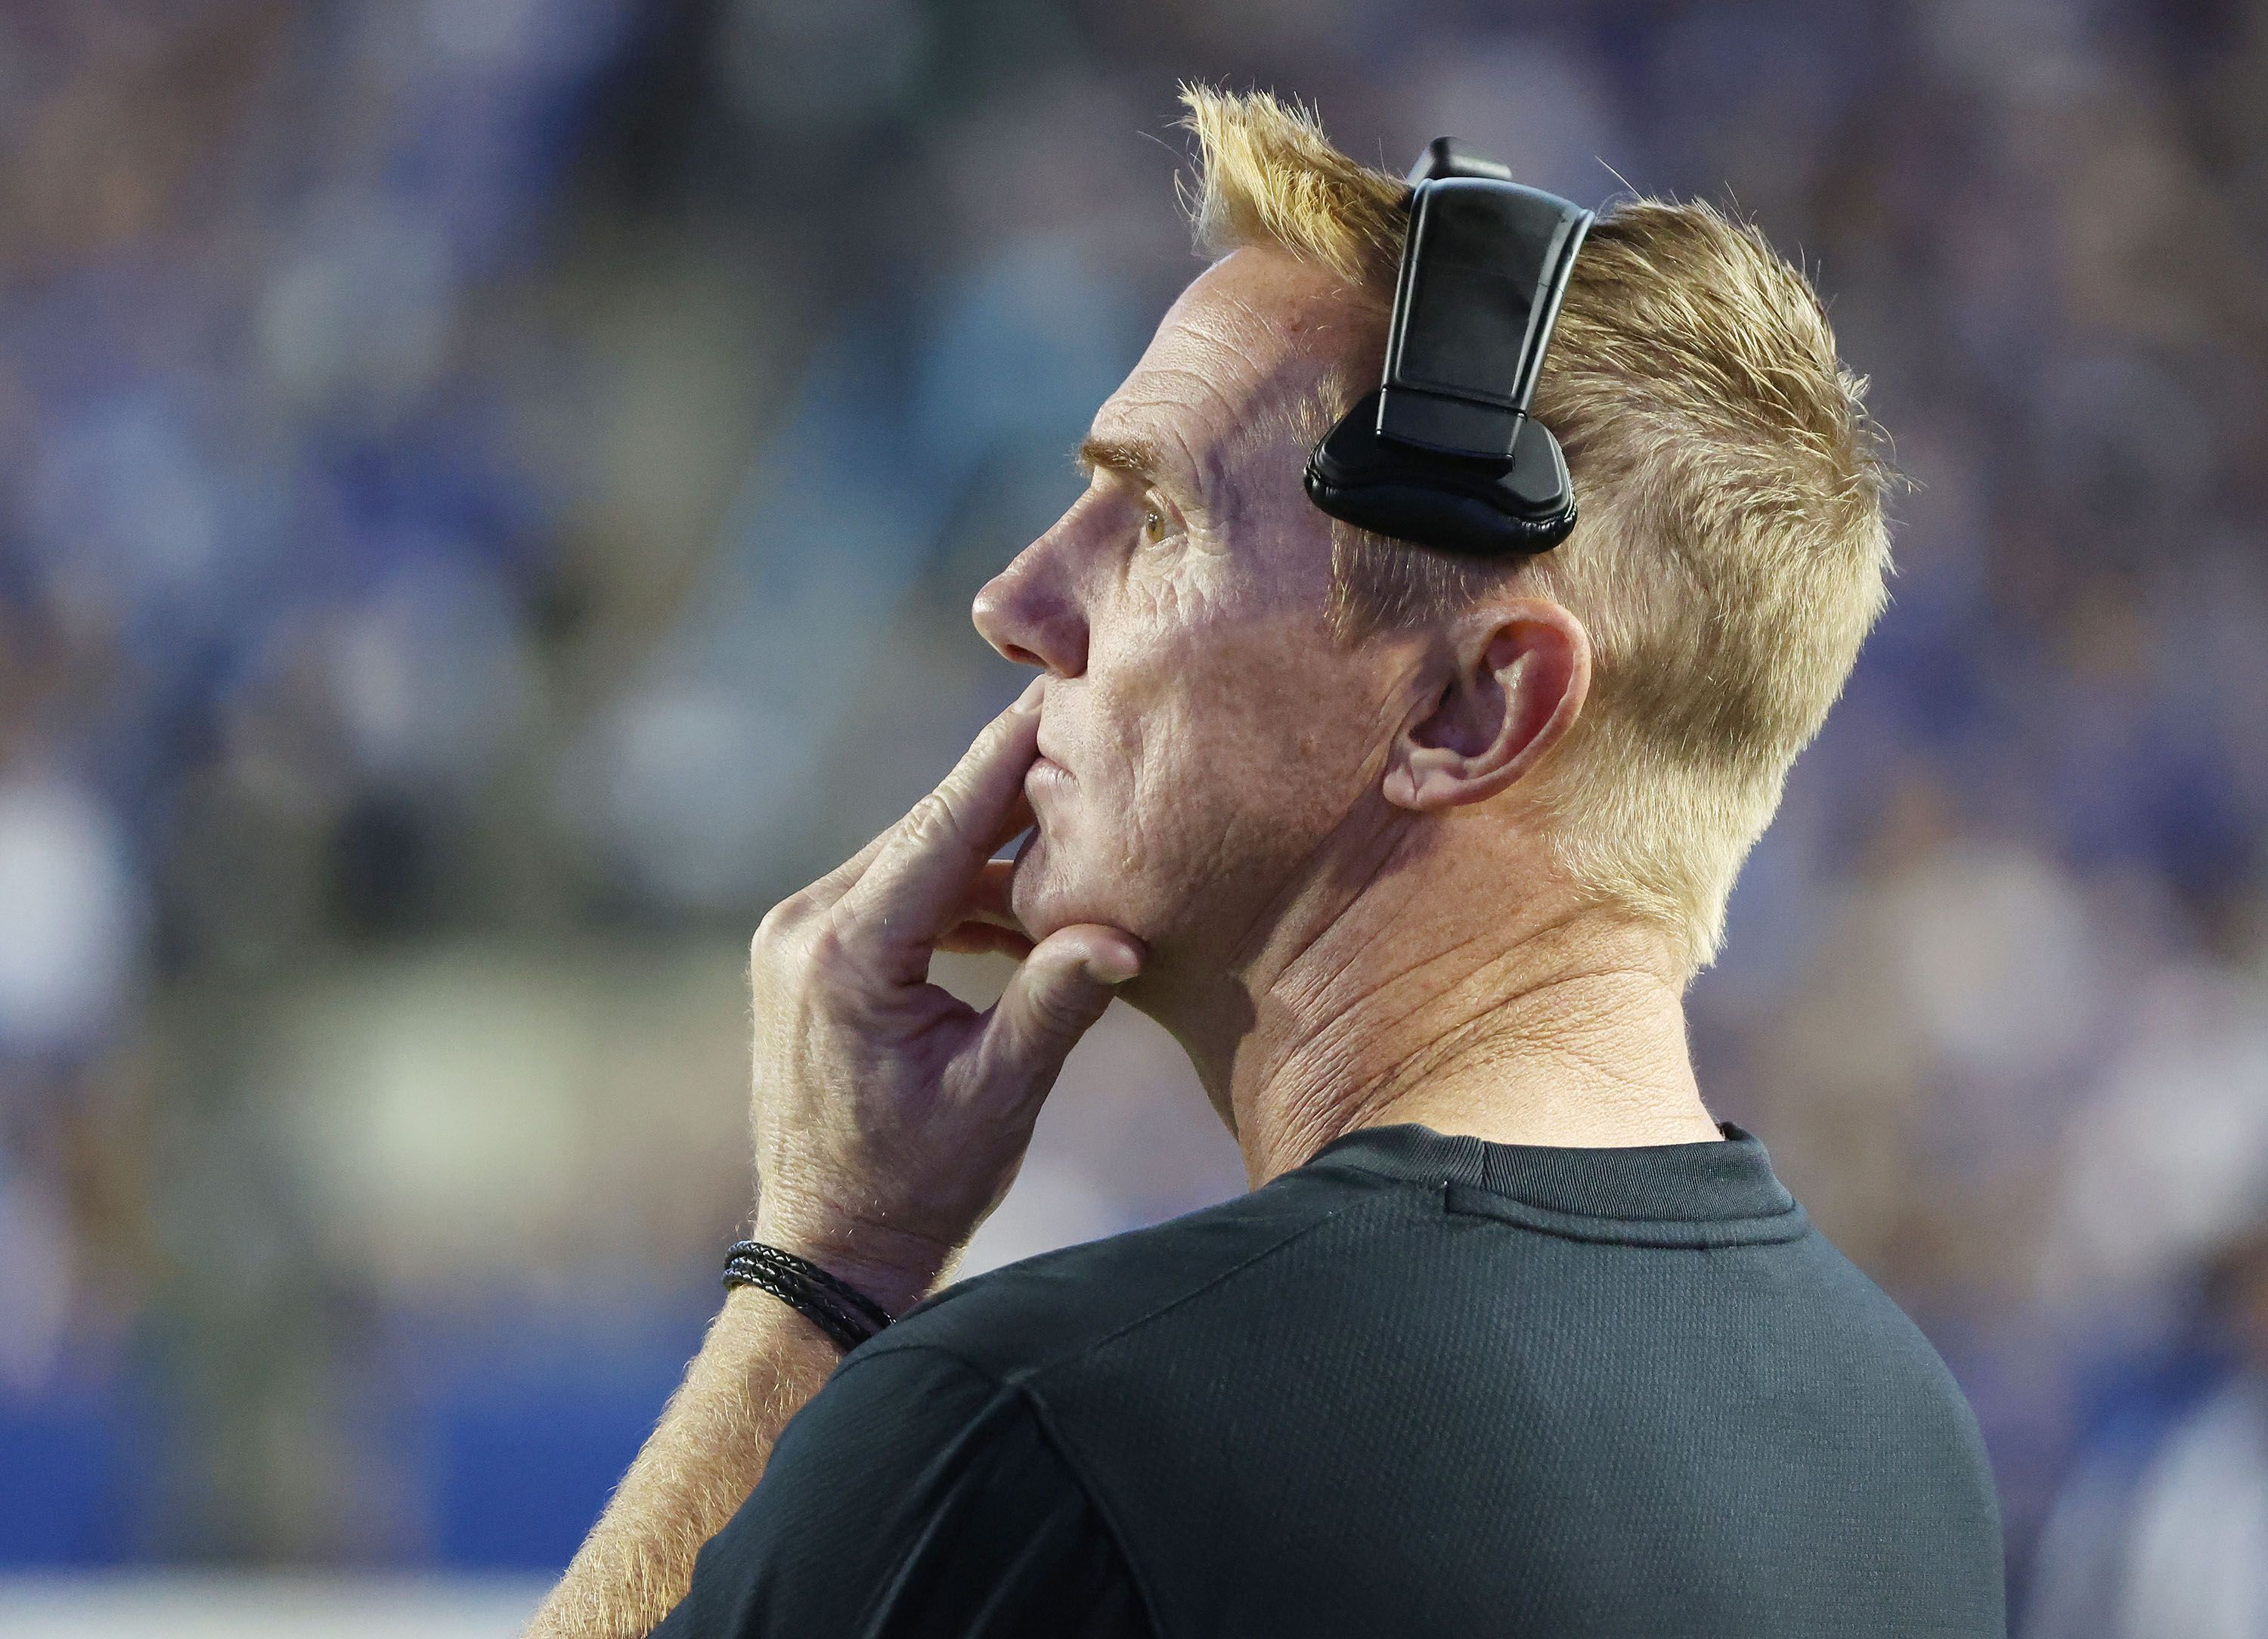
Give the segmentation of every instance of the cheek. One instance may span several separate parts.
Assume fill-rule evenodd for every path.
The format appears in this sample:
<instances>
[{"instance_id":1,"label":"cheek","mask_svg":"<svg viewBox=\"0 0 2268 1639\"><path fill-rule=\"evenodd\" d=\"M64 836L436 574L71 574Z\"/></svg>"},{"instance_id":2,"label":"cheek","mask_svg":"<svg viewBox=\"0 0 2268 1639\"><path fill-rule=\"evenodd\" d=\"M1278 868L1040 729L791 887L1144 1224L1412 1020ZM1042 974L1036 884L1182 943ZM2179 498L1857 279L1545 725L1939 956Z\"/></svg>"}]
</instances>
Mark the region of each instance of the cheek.
<instances>
[{"instance_id":1,"label":"cheek","mask_svg":"<svg viewBox=\"0 0 2268 1639\"><path fill-rule=\"evenodd\" d=\"M1119 774L1130 853L1157 860L1177 859L1216 870L1233 870L1287 850L1303 850L1344 815L1364 789L1375 713L1362 698L1361 683L1312 621L1224 621L1180 628L1144 654L1105 695L1109 740L1124 758Z\"/></svg>"},{"instance_id":2,"label":"cheek","mask_svg":"<svg viewBox=\"0 0 2268 1639\"><path fill-rule=\"evenodd\" d=\"M1165 937L1218 918L1241 919L1296 873L1362 797L1378 720L1374 680L1334 642L1322 616L1321 591L1310 599L1278 585L1274 607L1217 557L1140 567L1091 612L1086 672L1061 695L1057 741L1076 777L1034 796L1042 827L1017 879L1017 909L1037 933L1069 920L1109 920L1144 937Z\"/></svg>"}]
</instances>

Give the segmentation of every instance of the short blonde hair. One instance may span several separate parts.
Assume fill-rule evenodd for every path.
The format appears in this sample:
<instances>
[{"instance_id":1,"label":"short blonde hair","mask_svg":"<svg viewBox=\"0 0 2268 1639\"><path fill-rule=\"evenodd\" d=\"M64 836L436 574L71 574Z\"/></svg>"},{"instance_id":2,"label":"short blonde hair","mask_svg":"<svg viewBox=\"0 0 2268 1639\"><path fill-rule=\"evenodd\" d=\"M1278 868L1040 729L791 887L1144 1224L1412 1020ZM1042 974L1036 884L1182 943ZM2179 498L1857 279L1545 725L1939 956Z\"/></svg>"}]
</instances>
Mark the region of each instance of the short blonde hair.
<instances>
[{"instance_id":1,"label":"short blonde hair","mask_svg":"<svg viewBox=\"0 0 2268 1639\"><path fill-rule=\"evenodd\" d=\"M1588 901L1619 905L1665 929L1687 977L1714 959L1737 871L1777 808L1789 767L1821 727L1888 595L1887 467L1859 379L1841 366L1823 306L1803 275L1776 254L1756 229L1702 204L1632 199L1602 211L1577 261L1534 406L1565 448L1582 514L1573 534L1556 551L1507 567L1460 561L1334 525L1335 621L1344 636L1433 619L1506 585L1557 600L1583 621L1594 645L1591 696L1577 724L1539 773L1556 859ZM1186 200L1203 250L1271 245L1333 270L1381 312L1390 304L1410 191L1400 179L1358 164L1333 148L1310 112L1263 93L1233 95L1192 85L1182 92L1200 151L1200 173ZM1369 359L1355 361L1309 415L1317 435L1375 378Z\"/></svg>"}]
</instances>

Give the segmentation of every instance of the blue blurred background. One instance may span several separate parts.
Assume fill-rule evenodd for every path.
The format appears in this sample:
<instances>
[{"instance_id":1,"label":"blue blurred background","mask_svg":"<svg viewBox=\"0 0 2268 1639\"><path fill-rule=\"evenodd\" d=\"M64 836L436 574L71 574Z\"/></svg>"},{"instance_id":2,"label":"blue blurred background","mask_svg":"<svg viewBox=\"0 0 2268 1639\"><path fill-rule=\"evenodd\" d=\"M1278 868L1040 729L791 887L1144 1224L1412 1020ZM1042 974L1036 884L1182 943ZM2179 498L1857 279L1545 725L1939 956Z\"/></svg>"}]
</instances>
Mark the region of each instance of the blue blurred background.
<instances>
[{"instance_id":1,"label":"blue blurred background","mask_svg":"<svg viewBox=\"0 0 2268 1639\"><path fill-rule=\"evenodd\" d=\"M1315 103L1343 147L1395 168L1451 131L1583 201L1631 187L1734 202L1815 273L1905 469L1894 605L1736 895L1730 952L1691 996L1705 1092L1760 1134L1822 1224L1923 1323L1974 1398L1999 1474L2021 1623L2036 1635L2268 1632L2268 6L2253 0L1672 4L1669 0L54 0L0 13L0 1569L55 1573L166 1565L556 1573L652 1422L714 1305L717 1250L746 1208L744 943L761 911L896 816L1017 685L968 627L971 593L1075 493L1067 452L1195 265L1174 205L1176 79L1266 85ZM1122 1009L1081 1051L971 1269L1231 1194L1241 1170L1168 1043Z\"/></svg>"}]
</instances>

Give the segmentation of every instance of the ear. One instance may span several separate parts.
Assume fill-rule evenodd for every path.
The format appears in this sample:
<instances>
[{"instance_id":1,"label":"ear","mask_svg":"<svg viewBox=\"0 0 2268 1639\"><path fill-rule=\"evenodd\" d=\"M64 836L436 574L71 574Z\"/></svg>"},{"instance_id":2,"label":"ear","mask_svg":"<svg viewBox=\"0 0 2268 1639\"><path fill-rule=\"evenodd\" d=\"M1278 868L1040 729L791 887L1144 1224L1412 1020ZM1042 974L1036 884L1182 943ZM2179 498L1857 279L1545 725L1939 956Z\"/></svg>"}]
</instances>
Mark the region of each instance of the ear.
<instances>
[{"instance_id":1,"label":"ear","mask_svg":"<svg viewBox=\"0 0 2268 1639\"><path fill-rule=\"evenodd\" d=\"M1573 724L1587 698L1591 659L1587 632L1572 613L1547 599L1523 599L1477 609L1454 627L1429 680L1425 702L1395 741L1384 775L1381 792L1388 802L1414 812L1432 812L1488 800L1512 785L1539 761Z\"/></svg>"}]
</instances>

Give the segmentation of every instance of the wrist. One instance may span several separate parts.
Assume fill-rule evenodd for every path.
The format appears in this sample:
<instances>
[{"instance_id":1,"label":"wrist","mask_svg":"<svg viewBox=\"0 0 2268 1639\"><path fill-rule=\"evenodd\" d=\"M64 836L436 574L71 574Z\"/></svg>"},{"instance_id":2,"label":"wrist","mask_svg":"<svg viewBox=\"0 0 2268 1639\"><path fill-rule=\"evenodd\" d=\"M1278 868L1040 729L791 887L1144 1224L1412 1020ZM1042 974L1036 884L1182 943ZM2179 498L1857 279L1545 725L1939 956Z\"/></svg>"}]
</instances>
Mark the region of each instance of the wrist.
<instances>
[{"instance_id":1,"label":"wrist","mask_svg":"<svg viewBox=\"0 0 2268 1639\"><path fill-rule=\"evenodd\" d=\"M816 1265L895 1317L903 1313L936 1289L957 1249L927 1237L880 1226L841 1222L826 1224L776 1221L759 1212L751 1238Z\"/></svg>"}]
</instances>

